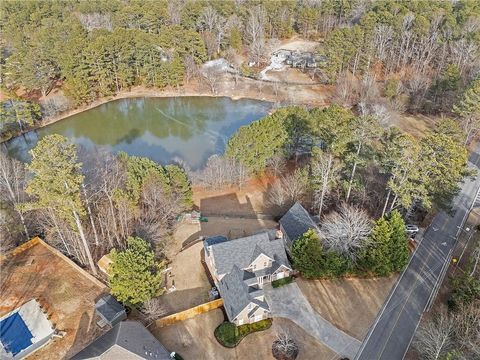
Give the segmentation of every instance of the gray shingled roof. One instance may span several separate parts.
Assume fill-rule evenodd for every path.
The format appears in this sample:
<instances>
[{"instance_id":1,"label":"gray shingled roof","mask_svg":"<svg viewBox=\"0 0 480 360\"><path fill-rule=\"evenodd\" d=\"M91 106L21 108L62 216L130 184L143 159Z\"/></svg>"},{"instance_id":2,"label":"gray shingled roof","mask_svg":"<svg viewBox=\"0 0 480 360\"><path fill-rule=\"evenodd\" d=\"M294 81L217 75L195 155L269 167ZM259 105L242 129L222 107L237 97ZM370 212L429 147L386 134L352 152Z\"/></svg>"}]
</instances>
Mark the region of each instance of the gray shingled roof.
<instances>
[{"instance_id":1,"label":"gray shingled roof","mask_svg":"<svg viewBox=\"0 0 480 360\"><path fill-rule=\"evenodd\" d=\"M115 347L115 353L124 358L132 358L132 353L143 359L170 360L170 354L163 346L141 323L134 321L124 321L119 323L106 333L94 341L70 359L73 360L96 359L105 359L109 350Z\"/></svg>"},{"instance_id":2,"label":"gray shingled roof","mask_svg":"<svg viewBox=\"0 0 480 360\"><path fill-rule=\"evenodd\" d=\"M97 314L112 326L116 325L118 323L126 318L126 313L125 309L122 304L119 303L114 297L110 295L106 295L98 300L95 305L96 310Z\"/></svg>"},{"instance_id":3,"label":"gray shingled roof","mask_svg":"<svg viewBox=\"0 0 480 360\"><path fill-rule=\"evenodd\" d=\"M247 237L232 240L215 244L212 248L212 252L215 260L216 271L220 275L229 273L232 269L235 264L241 269L248 267L251 263L258 255L260 251L280 264L290 267L285 251L284 245L282 239L274 239L274 235L275 231L271 232L264 232Z\"/></svg>"},{"instance_id":4,"label":"gray shingled roof","mask_svg":"<svg viewBox=\"0 0 480 360\"><path fill-rule=\"evenodd\" d=\"M238 266L234 265L231 271L220 280L218 284L218 288L224 301L224 307L230 321L233 321L238 314L251 302L258 303L267 310L269 310L268 303L256 301L252 295L259 296L264 294L262 289L257 289L253 294L249 292L250 288L243 280L245 271L240 269Z\"/></svg>"},{"instance_id":5,"label":"gray shingled roof","mask_svg":"<svg viewBox=\"0 0 480 360\"><path fill-rule=\"evenodd\" d=\"M227 241L229 240L224 236L213 236L215 237L210 237L205 239L204 242L204 248L206 253L208 253L208 247L213 245Z\"/></svg>"},{"instance_id":6,"label":"gray shingled roof","mask_svg":"<svg viewBox=\"0 0 480 360\"><path fill-rule=\"evenodd\" d=\"M311 229L319 230L319 228L305 208L299 203L295 203L279 221L283 228L289 240L293 242L303 235L306 232Z\"/></svg>"}]
</instances>

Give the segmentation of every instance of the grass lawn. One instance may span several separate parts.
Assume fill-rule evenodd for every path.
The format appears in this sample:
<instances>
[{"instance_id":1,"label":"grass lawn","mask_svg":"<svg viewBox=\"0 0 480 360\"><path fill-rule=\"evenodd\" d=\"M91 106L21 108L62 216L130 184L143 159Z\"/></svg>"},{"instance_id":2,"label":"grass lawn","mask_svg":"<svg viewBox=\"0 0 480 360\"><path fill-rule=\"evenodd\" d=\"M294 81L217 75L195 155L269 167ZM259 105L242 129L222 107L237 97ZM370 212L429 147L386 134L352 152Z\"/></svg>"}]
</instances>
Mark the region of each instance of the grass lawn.
<instances>
[{"instance_id":1,"label":"grass lawn","mask_svg":"<svg viewBox=\"0 0 480 360\"><path fill-rule=\"evenodd\" d=\"M292 276L277 280L271 282L273 288L277 288L284 285L291 283L293 280Z\"/></svg>"},{"instance_id":2,"label":"grass lawn","mask_svg":"<svg viewBox=\"0 0 480 360\"><path fill-rule=\"evenodd\" d=\"M272 321L271 319L265 319L254 323L242 325L237 327L235 324L228 322L224 322L217 327L214 332L216 338L218 342L222 345L226 347L232 348L238 345L243 338L249 334L254 332L266 330L271 327Z\"/></svg>"}]
</instances>

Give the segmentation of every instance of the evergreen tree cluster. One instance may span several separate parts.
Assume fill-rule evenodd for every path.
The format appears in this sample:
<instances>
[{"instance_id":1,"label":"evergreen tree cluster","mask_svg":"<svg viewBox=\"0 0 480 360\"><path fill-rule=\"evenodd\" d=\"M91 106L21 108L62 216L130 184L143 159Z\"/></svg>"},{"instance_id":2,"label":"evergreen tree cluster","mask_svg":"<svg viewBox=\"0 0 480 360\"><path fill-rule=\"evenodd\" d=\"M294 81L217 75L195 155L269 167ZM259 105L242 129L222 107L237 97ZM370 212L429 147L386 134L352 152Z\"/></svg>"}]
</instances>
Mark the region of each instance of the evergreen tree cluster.
<instances>
[{"instance_id":1,"label":"evergreen tree cluster","mask_svg":"<svg viewBox=\"0 0 480 360\"><path fill-rule=\"evenodd\" d=\"M0 141L7 140L20 134L40 121L41 117L41 110L39 104L29 101L25 101L18 99L13 100L12 99L0 102Z\"/></svg>"},{"instance_id":2,"label":"evergreen tree cluster","mask_svg":"<svg viewBox=\"0 0 480 360\"><path fill-rule=\"evenodd\" d=\"M135 237L129 237L127 240L127 249L120 251L113 249L110 253L112 262L109 268L109 284L112 294L120 301L131 306L138 306L156 296L160 295L160 289L162 282L161 272L163 265L156 260L153 252L149 244L141 238Z\"/></svg>"},{"instance_id":3,"label":"evergreen tree cluster","mask_svg":"<svg viewBox=\"0 0 480 360\"><path fill-rule=\"evenodd\" d=\"M406 230L404 221L398 211L394 211L389 214L388 218L383 217L377 220L370 234L370 244L359 257L359 267L364 270L379 276L387 276L393 273L398 272L403 270L407 264L409 259L409 253Z\"/></svg>"},{"instance_id":4,"label":"evergreen tree cluster","mask_svg":"<svg viewBox=\"0 0 480 360\"><path fill-rule=\"evenodd\" d=\"M362 249L355 262L324 245L323 241L314 230L310 230L293 244L292 250L293 266L308 278L337 278L349 274L368 274L378 276L386 276L403 270L409 261L409 252L405 224L399 212L394 210L387 218L381 218L376 221L369 237L368 246Z\"/></svg>"},{"instance_id":5,"label":"evergreen tree cluster","mask_svg":"<svg viewBox=\"0 0 480 360\"><path fill-rule=\"evenodd\" d=\"M173 196L179 200L186 210L194 204L192 198L193 194L190 182L187 175L183 169L175 165L162 166L155 162L147 158L134 156L129 156L122 151L118 156L120 160L124 165L127 173L126 188L128 195L135 204L140 200L141 191L146 182L153 181L169 196Z\"/></svg>"},{"instance_id":6,"label":"evergreen tree cluster","mask_svg":"<svg viewBox=\"0 0 480 360\"><path fill-rule=\"evenodd\" d=\"M230 139L224 154L241 163L254 173L260 173L266 169L271 159L279 155L287 159L298 153L315 153L310 162L313 169L321 156L333 157L321 180L312 170L311 177L315 190L321 192L323 180L327 175L328 185L348 194L348 189L362 189L358 174L359 170L371 165L375 166L378 172L387 175L387 192L384 205L384 212L400 208L407 210L419 206L429 210L433 204L446 207L458 190L458 183L467 173L467 152L464 146L464 134L456 122L449 119L442 120L435 129L419 140L394 128L384 129L374 115L357 116L350 110L334 105L324 108L314 108L310 110L294 106L279 109L263 118L239 129ZM338 177L332 178L333 168L340 169Z\"/></svg>"},{"instance_id":7,"label":"evergreen tree cluster","mask_svg":"<svg viewBox=\"0 0 480 360\"><path fill-rule=\"evenodd\" d=\"M82 157L88 164L85 170L78 159L76 146L62 135L55 134L43 137L31 151L32 161L25 165L3 154L0 160L3 184L8 183L6 189L11 196L9 206L18 213L27 238L34 234L40 234L48 241L83 265L88 265L94 274L96 270L95 261L103 254L113 248L122 249L126 247L127 239L133 235L139 236L153 245L157 255L164 258L168 256L168 246L177 217L184 211L191 209L193 204L191 184L184 170L176 165L162 166L146 158L130 156L124 153L116 155L93 152L82 153ZM16 235L21 235L21 228Z\"/></svg>"}]
</instances>

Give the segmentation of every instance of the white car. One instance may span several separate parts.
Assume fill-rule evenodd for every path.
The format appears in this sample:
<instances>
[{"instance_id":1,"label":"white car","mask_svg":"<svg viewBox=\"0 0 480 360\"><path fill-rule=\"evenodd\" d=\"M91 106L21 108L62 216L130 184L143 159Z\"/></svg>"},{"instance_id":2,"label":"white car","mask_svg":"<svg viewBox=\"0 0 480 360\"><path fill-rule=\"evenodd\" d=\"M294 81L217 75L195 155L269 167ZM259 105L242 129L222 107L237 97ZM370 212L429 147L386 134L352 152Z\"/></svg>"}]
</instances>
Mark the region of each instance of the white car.
<instances>
[{"instance_id":1,"label":"white car","mask_svg":"<svg viewBox=\"0 0 480 360\"><path fill-rule=\"evenodd\" d=\"M405 227L407 234L412 235L413 235L417 234L419 230L418 226L409 224L410 225L406 225Z\"/></svg>"}]
</instances>

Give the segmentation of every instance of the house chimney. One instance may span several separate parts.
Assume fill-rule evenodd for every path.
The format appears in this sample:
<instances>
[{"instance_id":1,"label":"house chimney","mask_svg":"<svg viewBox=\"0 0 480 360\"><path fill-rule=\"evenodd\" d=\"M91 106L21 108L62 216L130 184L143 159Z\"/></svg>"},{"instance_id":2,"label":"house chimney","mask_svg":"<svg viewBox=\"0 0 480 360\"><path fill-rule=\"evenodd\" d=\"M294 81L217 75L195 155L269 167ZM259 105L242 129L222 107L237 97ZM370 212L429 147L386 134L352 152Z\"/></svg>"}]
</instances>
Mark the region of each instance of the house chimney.
<instances>
[{"instance_id":1,"label":"house chimney","mask_svg":"<svg viewBox=\"0 0 480 360\"><path fill-rule=\"evenodd\" d=\"M275 238L278 239L282 239L283 237L283 232L279 229L278 229L275 234Z\"/></svg>"}]
</instances>

